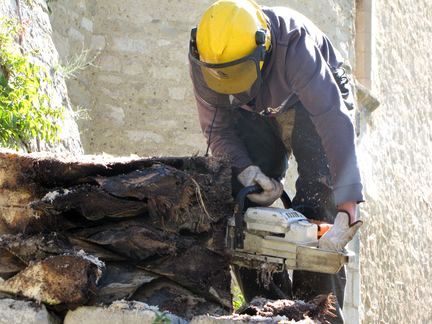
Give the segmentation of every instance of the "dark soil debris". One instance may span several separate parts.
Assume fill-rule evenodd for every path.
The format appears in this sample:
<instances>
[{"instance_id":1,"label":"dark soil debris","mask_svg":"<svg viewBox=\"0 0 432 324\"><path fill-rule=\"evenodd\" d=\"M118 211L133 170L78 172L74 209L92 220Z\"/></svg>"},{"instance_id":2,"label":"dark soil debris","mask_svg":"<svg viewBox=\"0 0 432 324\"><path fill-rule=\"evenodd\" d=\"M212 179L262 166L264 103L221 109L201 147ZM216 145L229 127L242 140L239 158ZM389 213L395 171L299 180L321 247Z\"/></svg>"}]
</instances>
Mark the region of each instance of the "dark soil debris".
<instances>
[{"instance_id":1,"label":"dark soil debris","mask_svg":"<svg viewBox=\"0 0 432 324\"><path fill-rule=\"evenodd\" d=\"M281 316L285 316L290 320L300 321L308 317L314 320L318 320L323 323L329 323L329 319L336 317L334 310L335 298L333 294L326 295L320 295L308 302L283 299L274 301L259 297L252 300L250 304L239 312L241 314L245 314L253 316L257 315L265 317Z\"/></svg>"}]
</instances>

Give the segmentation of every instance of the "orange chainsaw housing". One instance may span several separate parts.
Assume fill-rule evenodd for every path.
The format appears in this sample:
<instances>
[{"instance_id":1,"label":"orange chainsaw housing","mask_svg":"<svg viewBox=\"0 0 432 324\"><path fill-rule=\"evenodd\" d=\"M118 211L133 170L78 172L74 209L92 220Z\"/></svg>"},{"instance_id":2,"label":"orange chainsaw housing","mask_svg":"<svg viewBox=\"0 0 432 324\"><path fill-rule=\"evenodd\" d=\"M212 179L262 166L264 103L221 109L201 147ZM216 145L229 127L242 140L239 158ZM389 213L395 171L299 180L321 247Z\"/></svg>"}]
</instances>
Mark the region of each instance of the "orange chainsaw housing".
<instances>
[{"instance_id":1,"label":"orange chainsaw housing","mask_svg":"<svg viewBox=\"0 0 432 324\"><path fill-rule=\"evenodd\" d=\"M311 219L308 219L309 221L310 222L317 225L318 227L318 239L319 239L334 225L325 222Z\"/></svg>"}]
</instances>

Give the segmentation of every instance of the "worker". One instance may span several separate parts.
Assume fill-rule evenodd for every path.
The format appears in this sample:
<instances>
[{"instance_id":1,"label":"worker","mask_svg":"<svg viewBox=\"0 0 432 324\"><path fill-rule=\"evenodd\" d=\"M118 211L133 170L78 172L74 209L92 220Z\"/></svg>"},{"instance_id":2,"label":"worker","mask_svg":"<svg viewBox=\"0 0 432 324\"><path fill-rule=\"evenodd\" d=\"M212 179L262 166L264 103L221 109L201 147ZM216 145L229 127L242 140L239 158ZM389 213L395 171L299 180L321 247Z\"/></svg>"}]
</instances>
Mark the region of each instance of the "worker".
<instances>
[{"instance_id":1,"label":"worker","mask_svg":"<svg viewBox=\"0 0 432 324\"><path fill-rule=\"evenodd\" d=\"M293 207L308 217L334 223L333 228L319 240L319 247L341 252L363 223L357 217L357 204L363 201L362 189L355 149L353 125L348 112L353 107L349 76L345 71L341 56L324 33L309 20L294 10L284 7L263 7L250 0L219 0L209 7L202 16L197 28L192 29L189 52L190 72L193 84L201 127L213 155L225 157L231 161L233 172L233 189L236 193L242 186L258 184L264 189L261 193L248 195L248 199L253 203L269 207L283 192L282 180L288 167L288 158L292 152L298 164L298 175ZM338 323L343 322L341 308L343 304L345 281L344 268L337 275L330 275L294 270L291 286L287 277L275 278L270 288L256 286L256 272L238 268L240 285L247 300L259 294L269 298L280 297L282 291L287 296L292 293L293 297L308 300L319 294L333 292L337 298L337 318L332 321Z\"/></svg>"}]
</instances>

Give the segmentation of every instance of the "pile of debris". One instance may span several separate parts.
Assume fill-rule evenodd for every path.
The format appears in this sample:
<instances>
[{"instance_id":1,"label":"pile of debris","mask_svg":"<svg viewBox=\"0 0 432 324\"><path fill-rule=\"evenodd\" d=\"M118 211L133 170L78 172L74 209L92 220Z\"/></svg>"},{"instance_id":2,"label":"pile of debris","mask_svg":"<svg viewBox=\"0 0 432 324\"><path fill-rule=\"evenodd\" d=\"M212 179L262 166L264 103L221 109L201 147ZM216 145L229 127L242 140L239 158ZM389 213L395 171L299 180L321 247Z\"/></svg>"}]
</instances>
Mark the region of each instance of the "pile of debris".
<instances>
[{"instance_id":1,"label":"pile of debris","mask_svg":"<svg viewBox=\"0 0 432 324\"><path fill-rule=\"evenodd\" d=\"M100 316L87 314L89 310L105 309L97 306L111 305L108 312L120 312L121 321L133 323L132 317L147 314L156 323L180 323L202 314L227 315L232 313L231 281L228 255L225 249L224 239L227 217L232 215L234 205L231 196L231 170L226 162L213 158L195 157L173 158L126 158L80 157L79 161L41 154L24 154L3 150L0 154L0 273L1 309L18 310L25 304L33 305L35 319L45 317L47 323L65 319L65 323L78 323L83 315L88 324L92 315L100 323ZM271 315L257 312L252 315L250 307L246 316ZM303 314L309 314L318 320L320 317L309 310ZM40 315L40 311L45 312L45 304L51 314ZM4 315L4 319L9 323L14 323ZM147 305L158 305L157 310Z\"/></svg>"}]
</instances>

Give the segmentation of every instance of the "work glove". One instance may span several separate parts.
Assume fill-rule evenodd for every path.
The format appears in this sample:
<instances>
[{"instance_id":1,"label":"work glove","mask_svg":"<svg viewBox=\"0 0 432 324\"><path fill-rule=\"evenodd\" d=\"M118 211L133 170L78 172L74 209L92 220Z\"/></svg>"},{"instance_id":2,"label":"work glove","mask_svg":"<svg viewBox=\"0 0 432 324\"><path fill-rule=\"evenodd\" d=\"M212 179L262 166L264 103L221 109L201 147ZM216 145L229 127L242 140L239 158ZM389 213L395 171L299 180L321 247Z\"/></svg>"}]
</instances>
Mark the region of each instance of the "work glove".
<instances>
[{"instance_id":1,"label":"work glove","mask_svg":"<svg viewBox=\"0 0 432 324\"><path fill-rule=\"evenodd\" d=\"M345 247L352 239L362 225L364 223L360 220L359 220L351 224L350 221L350 217L348 213L343 211L339 211L337 215L334 222L333 226L320 238L318 242L319 248L329 250L340 252L344 252L343 251Z\"/></svg>"},{"instance_id":2,"label":"work glove","mask_svg":"<svg viewBox=\"0 0 432 324\"><path fill-rule=\"evenodd\" d=\"M251 165L243 170L237 177L240 183L244 186L249 186L257 184L260 185L263 190L261 193L255 194L250 194L247 196L249 200L258 204L262 206L269 206L282 195L283 191L283 185L279 181L270 178L265 175L258 166Z\"/></svg>"}]
</instances>

